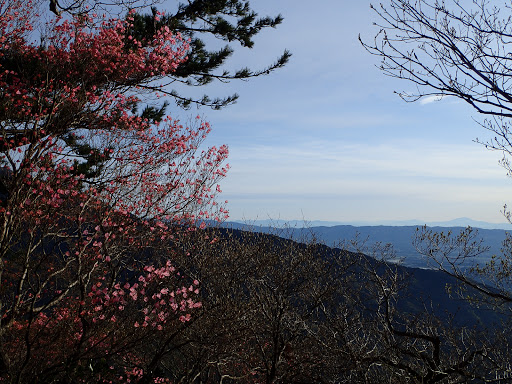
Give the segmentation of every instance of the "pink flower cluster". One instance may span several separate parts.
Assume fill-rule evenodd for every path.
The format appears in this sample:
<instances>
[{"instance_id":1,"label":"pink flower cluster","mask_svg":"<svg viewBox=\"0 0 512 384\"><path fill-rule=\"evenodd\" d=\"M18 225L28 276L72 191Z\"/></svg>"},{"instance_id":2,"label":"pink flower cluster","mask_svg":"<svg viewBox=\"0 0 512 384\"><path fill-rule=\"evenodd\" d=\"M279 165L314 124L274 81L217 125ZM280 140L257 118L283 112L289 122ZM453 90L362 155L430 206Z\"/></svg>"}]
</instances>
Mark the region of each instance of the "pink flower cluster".
<instances>
[{"instance_id":1,"label":"pink flower cluster","mask_svg":"<svg viewBox=\"0 0 512 384\"><path fill-rule=\"evenodd\" d=\"M168 261L164 267L145 266L145 274L139 276L136 282L117 283L111 288L105 285L105 281L100 281L93 285L88 295L94 308L90 311L94 322L107 319L104 312L110 308L120 312L125 311L126 307L135 308L142 318L134 322L133 326L137 328L142 327L150 327L162 330L167 322L175 320L178 313L180 322L186 322L191 319L191 315L188 311L201 307L201 303L192 299L199 294L199 281L195 280L190 286L171 289L165 283L180 275ZM109 321L116 322L116 318L113 314Z\"/></svg>"}]
</instances>

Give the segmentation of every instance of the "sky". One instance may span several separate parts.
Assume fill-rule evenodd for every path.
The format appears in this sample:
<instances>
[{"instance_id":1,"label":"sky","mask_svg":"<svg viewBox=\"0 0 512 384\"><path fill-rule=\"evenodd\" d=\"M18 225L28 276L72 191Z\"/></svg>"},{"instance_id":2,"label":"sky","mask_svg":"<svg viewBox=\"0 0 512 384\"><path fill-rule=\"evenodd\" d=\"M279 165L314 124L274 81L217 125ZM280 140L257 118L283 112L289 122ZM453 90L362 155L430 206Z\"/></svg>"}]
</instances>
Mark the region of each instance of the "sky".
<instances>
[{"instance_id":1,"label":"sky","mask_svg":"<svg viewBox=\"0 0 512 384\"><path fill-rule=\"evenodd\" d=\"M274 61L287 48L294 54L287 66L268 75L247 81L213 85L201 90L215 96L225 96L235 92L241 95L237 103L218 111L203 108L179 113L182 118L199 112L213 127L206 145L228 144L230 152L229 161L231 169L221 184L223 192L220 200L229 200L230 220L252 221L266 219L378 223L395 220L443 221L461 217L496 223L506 222L502 212L504 204L512 204L512 181L498 163L502 154L489 151L473 140L486 138L486 131L475 122L481 117L464 103L454 98L407 103L392 92L410 89L411 84L384 76L376 67L379 59L367 53L358 41L358 34L368 41L379 31L372 23L378 19L365 0L324 0L314 3L303 0L257 0L250 3L261 16L283 14L284 22L277 28L263 31L257 36L252 50L235 47L236 51L229 64L234 68L248 66L253 69L263 68Z\"/></svg>"}]
</instances>

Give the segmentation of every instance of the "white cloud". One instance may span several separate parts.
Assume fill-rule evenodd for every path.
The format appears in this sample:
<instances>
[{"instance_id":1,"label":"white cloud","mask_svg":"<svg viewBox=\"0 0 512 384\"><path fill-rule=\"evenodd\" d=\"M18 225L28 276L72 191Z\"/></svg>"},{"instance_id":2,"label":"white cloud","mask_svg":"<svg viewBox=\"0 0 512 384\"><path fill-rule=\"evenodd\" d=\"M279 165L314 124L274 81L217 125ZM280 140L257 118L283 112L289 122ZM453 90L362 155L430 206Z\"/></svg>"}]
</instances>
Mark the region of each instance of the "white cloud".
<instances>
[{"instance_id":1,"label":"white cloud","mask_svg":"<svg viewBox=\"0 0 512 384\"><path fill-rule=\"evenodd\" d=\"M420 99L420 104L423 105L429 104L435 102L440 101L444 99L449 97L450 96L442 95L432 95L428 96L425 96Z\"/></svg>"}]
</instances>

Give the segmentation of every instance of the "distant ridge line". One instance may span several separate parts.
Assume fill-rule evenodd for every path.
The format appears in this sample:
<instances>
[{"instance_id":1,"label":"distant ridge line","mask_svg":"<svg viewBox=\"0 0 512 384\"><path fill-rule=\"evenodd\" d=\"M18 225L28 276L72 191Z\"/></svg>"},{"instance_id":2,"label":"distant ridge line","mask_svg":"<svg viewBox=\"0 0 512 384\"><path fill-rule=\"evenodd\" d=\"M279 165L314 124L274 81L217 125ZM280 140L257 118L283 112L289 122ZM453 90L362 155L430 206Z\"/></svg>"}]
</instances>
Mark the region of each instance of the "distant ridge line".
<instances>
[{"instance_id":1,"label":"distant ridge line","mask_svg":"<svg viewBox=\"0 0 512 384\"><path fill-rule=\"evenodd\" d=\"M390 220L370 222L371 221L353 221L349 222L339 221L328 221L314 220L310 221L304 220L284 220L280 219L276 220L269 219L261 220L232 220L232 222L239 224L245 224L249 226L257 226L292 227L296 228L313 227L330 227L346 225L356 227L387 226L422 226L426 225L429 227L465 227L470 226L474 228L487 229L495 229L508 230L512 231L512 224L507 222L499 223L493 223L475 220L463 217L447 221L443 221L427 222L419 220Z\"/></svg>"}]
</instances>

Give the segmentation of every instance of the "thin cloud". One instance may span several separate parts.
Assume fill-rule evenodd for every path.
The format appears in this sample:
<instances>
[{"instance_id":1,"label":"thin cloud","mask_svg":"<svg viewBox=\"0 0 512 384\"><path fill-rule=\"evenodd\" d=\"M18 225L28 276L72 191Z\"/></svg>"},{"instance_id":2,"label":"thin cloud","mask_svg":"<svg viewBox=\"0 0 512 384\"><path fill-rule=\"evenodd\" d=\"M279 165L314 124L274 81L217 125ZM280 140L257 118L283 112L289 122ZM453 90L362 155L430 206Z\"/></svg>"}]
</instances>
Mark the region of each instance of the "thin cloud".
<instances>
[{"instance_id":1,"label":"thin cloud","mask_svg":"<svg viewBox=\"0 0 512 384\"><path fill-rule=\"evenodd\" d=\"M440 101L448 97L449 96L443 95L431 95L429 96L425 96L420 99L420 104L423 105L429 104L435 102Z\"/></svg>"}]
</instances>

